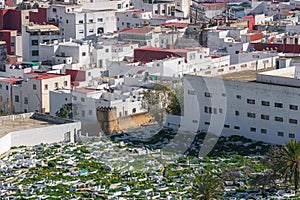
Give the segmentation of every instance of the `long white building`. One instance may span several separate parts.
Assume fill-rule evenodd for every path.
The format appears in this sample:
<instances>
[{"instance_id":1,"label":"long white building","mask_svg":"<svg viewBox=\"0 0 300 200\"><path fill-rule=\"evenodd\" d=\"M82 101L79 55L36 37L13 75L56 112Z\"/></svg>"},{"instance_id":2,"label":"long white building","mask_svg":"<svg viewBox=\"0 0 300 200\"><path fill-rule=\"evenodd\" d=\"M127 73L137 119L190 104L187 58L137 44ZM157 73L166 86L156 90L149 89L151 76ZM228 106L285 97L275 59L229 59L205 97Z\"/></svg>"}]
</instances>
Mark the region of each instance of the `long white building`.
<instances>
[{"instance_id":1,"label":"long white building","mask_svg":"<svg viewBox=\"0 0 300 200\"><path fill-rule=\"evenodd\" d=\"M224 73L221 75L215 74L215 76L206 75L189 74L185 75L184 86L184 116L180 128L192 131L206 131L217 134L227 135L240 135L251 139L278 144L282 144L287 141L293 139L300 140L299 128L300 118L299 112L300 108L300 84L299 75L300 69L297 67L290 67L277 70L272 70L275 68L266 68L242 70L230 73Z\"/></svg>"}]
</instances>

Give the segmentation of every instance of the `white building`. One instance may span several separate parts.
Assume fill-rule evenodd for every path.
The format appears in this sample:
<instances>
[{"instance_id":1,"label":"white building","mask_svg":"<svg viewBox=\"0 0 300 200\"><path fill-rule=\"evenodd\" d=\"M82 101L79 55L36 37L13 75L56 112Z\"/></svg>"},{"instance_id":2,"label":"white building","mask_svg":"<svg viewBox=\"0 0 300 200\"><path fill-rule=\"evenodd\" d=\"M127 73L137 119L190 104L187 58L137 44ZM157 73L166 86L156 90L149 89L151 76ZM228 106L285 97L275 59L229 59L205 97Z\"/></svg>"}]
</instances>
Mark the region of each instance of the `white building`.
<instances>
[{"instance_id":1,"label":"white building","mask_svg":"<svg viewBox=\"0 0 300 200\"><path fill-rule=\"evenodd\" d=\"M24 74L24 79L9 78L3 79L2 83L3 82L9 83L11 85L2 85L2 89L0 92L4 94L9 92L8 100L3 99L3 103L9 101L12 105L10 112L16 113L31 112L39 112L48 113L50 110L50 106L49 91L65 88L66 89L70 89L71 86L70 81L70 75L51 74L43 73L35 73L31 72L31 73ZM7 87L10 88L7 91Z\"/></svg>"},{"instance_id":2,"label":"white building","mask_svg":"<svg viewBox=\"0 0 300 200\"><path fill-rule=\"evenodd\" d=\"M54 41L55 40L61 40L61 36L59 34L59 28L53 25L28 25L26 26L22 26L22 40L23 56L23 60L26 61L39 61L39 44L42 43L49 43Z\"/></svg>"},{"instance_id":3,"label":"white building","mask_svg":"<svg viewBox=\"0 0 300 200\"><path fill-rule=\"evenodd\" d=\"M39 113L24 113L26 114L15 115L11 115L0 117L2 130L1 128L0 133L0 155L11 149L11 147L16 147L24 145L27 146L31 146L38 145L42 143L67 142L75 142L78 138L81 133L81 122L77 121L63 119L52 116Z\"/></svg>"},{"instance_id":4,"label":"white building","mask_svg":"<svg viewBox=\"0 0 300 200\"><path fill-rule=\"evenodd\" d=\"M247 29L237 28L228 28L228 27L224 30L217 29L213 29L207 33L207 46L212 54L226 54L230 55L230 64L234 64L238 63L237 58L237 57L239 53L248 51L250 46L250 41L243 41L242 39L242 35L246 34L248 30Z\"/></svg>"},{"instance_id":5,"label":"white building","mask_svg":"<svg viewBox=\"0 0 300 200\"><path fill-rule=\"evenodd\" d=\"M59 23L60 31L62 37L68 40L71 38L76 39L83 39L92 38L96 36L102 35L104 33L113 32L117 30L116 25L116 18L115 13L117 10L117 8L111 9L113 8L107 9L101 9L100 6L98 10L92 9L85 9L82 5L78 5L70 4L72 5L57 4L53 4L48 8L47 13L48 21L53 22Z\"/></svg>"},{"instance_id":6,"label":"white building","mask_svg":"<svg viewBox=\"0 0 300 200\"><path fill-rule=\"evenodd\" d=\"M74 119L84 121L95 122L97 121L96 108L100 106L107 107L116 107L118 115L117 117L120 117L138 113L145 112L141 105L141 94L143 89L129 87L127 86L116 86L118 81L116 80L111 80L109 85L115 85L110 87L109 88L108 84L102 84L97 86L83 87L78 87L71 91L60 90L51 92L50 96L51 104L51 109L50 114L53 115L65 104L72 104L73 111L73 115ZM70 96L72 99L70 100Z\"/></svg>"},{"instance_id":7,"label":"white building","mask_svg":"<svg viewBox=\"0 0 300 200\"><path fill-rule=\"evenodd\" d=\"M300 138L298 131L300 117L299 113L299 94L300 88L299 73L300 71L298 67L292 67L269 71L267 71L273 68L263 68L261 65L259 70L244 70L232 73L226 73L215 77L202 75L202 76L191 74L185 75L184 108L185 114L181 128L193 131L206 131L227 136L230 135L240 135L255 140L278 144L282 144L291 139L299 140Z\"/></svg>"},{"instance_id":8,"label":"white building","mask_svg":"<svg viewBox=\"0 0 300 200\"><path fill-rule=\"evenodd\" d=\"M139 45L144 46L149 46L158 47L159 45L159 36L161 33L159 32L155 32L153 29L149 28L127 28L129 29L124 29L120 31L119 36L119 40L124 41L130 41L139 43Z\"/></svg>"}]
</instances>

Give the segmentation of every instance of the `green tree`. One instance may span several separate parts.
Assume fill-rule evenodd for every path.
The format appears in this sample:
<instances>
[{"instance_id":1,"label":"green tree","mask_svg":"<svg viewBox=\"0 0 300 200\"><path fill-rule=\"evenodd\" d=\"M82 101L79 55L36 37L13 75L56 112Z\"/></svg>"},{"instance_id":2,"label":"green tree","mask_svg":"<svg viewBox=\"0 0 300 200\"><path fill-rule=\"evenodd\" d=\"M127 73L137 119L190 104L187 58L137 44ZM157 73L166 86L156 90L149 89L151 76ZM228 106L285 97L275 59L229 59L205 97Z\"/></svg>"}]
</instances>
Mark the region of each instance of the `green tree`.
<instances>
[{"instance_id":1,"label":"green tree","mask_svg":"<svg viewBox=\"0 0 300 200\"><path fill-rule=\"evenodd\" d=\"M184 91L183 86L181 85L179 85L175 87L172 92L169 92L168 97L169 103L166 109L167 114L178 115L183 115Z\"/></svg>"},{"instance_id":2,"label":"green tree","mask_svg":"<svg viewBox=\"0 0 300 200\"><path fill-rule=\"evenodd\" d=\"M290 181L294 181L293 182L295 189L296 193L298 189L299 180L300 160L300 142L295 140L289 140L281 149L281 158L282 158L280 167L279 168L279 172L281 172L284 177Z\"/></svg>"},{"instance_id":3,"label":"green tree","mask_svg":"<svg viewBox=\"0 0 300 200\"><path fill-rule=\"evenodd\" d=\"M68 118L68 110L66 105L63 105L60 109L60 110L56 112L56 116L62 118Z\"/></svg>"},{"instance_id":4,"label":"green tree","mask_svg":"<svg viewBox=\"0 0 300 200\"><path fill-rule=\"evenodd\" d=\"M206 174L204 175L197 175L194 180L193 182L192 191L192 198L198 200L206 200L221 199L225 199L219 194L223 191L222 190L223 185L221 181L218 177L213 177L212 175Z\"/></svg>"}]
</instances>

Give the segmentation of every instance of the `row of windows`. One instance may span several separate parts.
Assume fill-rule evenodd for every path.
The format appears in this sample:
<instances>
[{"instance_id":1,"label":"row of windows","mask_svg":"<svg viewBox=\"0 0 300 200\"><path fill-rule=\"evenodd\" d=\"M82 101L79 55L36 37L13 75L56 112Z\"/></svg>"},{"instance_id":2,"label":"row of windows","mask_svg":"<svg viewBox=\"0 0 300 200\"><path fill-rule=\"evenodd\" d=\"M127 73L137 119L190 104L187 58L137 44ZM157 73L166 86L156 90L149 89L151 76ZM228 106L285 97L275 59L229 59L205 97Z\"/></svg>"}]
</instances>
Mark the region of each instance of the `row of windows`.
<instances>
[{"instance_id":1,"label":"row of windows","mask_svg":"<svg viewBox=\"0 0 300 200\"><path fill-rule=\"evenodd\" d=\"M221 113L223 113L223 109L221 108L217 109L219 108L214 108L206 106L204 108L204 112L207 113L213 114L211 113L216 114L218 114L218 112Z\"/></svg>"},{"instance_id":2,"label":"row of windows","mask_svg":"<svg viewBox=\"0 0 300 200\"><path fill-rule=\"evenodd\" d=\"M278 122L283 122L283 117L281 117L276 116L275 115L274 120ZM247 117L252 118L256 118L256 114L254 113L248 112L247 115ZM270 119L269 115L267 115L261 114L261 119L265 120L269 120ZM293 124L297 124L297 119L289 119L289 123ZM235 111L235 114L238 115L239 115L239 111Z\"/></svg>"},{"instance_id":3,"label":"row of windows","mask_svg":"<svg viewBox=\"0 0 300 200\"><path fill-rule=\"evenodd\" d=\"M267 134L267 129L265 129L261 128L260 131L260 133L265 134ZM284 132L280 131L278 131L277 134L278 136L283 137L284 137ZM250 127L250 132L257 132L257 128L254 127ZM295 134L294 133L290 133L288 134L289 138L295 138ZM224 124L224 128L230 128L230 125L226 124ZM238 126L234 126L235 131L236 130L240 130L240 127ZM204 122L205 125L210 125L210 122Z\"/></svg>"},{"instance_id":4,"label":"row of windows","mask_svg":"<svg viewBox=\"0 0 300 200\"><path fill-rule=\"evenodd\" d=\"M214 114L223 113L223 109L221 108L217 109L219 108L213 108L208 106L204 106L204 111L205 113ZM247 115L247 117L252 118L256 118L256 113L248 112ZM270 116L269 115L261 114L261 119L266 120L270 120ZM276 116L275 115L274 120L278 122L283 122L283 117L281 117ZM297 119L289 119L289 123L293 124L297 124ZM240 112L239 111L235 111L235 115L238 116L240 115Z\"/></svg>"},{"instance_id":5,"label":"row of windows","mask_svg":"<svg viewBox=\"0 0 300 200\"><path fill-rule=\"evenodd\" d=\"M279 108L283 108L283 103L275 102L274 105L274 107ZM294 105L290 104L289 107L289 109L294 110L298 110L298 105ZM270 102L268 101L261 101L261 105L264 106L270 106ZM247 103L250 104L254 104L256 103L255 99L247 99ZM212 97L212 93L208 92L204 92L204 96L207 97ZM237 100L238 99L241 99L241 95L236 95ZM222 96L224 97L227 95L224 93L222 93ZM189 90L188 93L189 95Z\"/></svg>"},{"instance_id":6,"label":"row of windows","mask_svg":"<svg viewBox=\"0 0 300 200\"><path fill-rule=\"evenodd\" d=\"M9 90L9 86L7 84L6 86L6 90ZM0 84L0 89L2 89L2 84Z\"/></svg>"},{"instance_id":7,"label":"row of windows","mask_svg":"<svg viewBox=\"0 0 300 200\"><path fill-rule=\"evenodd\" d=\"M45 84L44 86L44 90L48 90L49 86L48 88L48 84ZM62 86L67 87L68 85L68 81L64 81L64 85ZM33 90L36 90L37 89L37 85L35 84L33 84ZM54 85L55 88L58 88L58 82L55 82Z\"/></svg>"},{"instance_id":8,"label":"row of windows","mask_svg":"<svg viewBox=\"0 0 300 200\"><path fill-rule=\"evenodd\" d=\"M205 97L212 97L212 93L206 92L204 94ZM226 97L226 94L224 93L221 94L223 95L221 96Z\"/></svg>"},{"instance_id":9,"label":"row of windows","mask_svg":"<svg viewBox=\"0 0 300 200\"><path fill-rule=\"evenodd\" d=\"M15 102L20 102L20 100L19 95L15 95L14 98L15 98ZM24 97L24 104L28 104L28 97Z\"/></svg>"}]
</instances>

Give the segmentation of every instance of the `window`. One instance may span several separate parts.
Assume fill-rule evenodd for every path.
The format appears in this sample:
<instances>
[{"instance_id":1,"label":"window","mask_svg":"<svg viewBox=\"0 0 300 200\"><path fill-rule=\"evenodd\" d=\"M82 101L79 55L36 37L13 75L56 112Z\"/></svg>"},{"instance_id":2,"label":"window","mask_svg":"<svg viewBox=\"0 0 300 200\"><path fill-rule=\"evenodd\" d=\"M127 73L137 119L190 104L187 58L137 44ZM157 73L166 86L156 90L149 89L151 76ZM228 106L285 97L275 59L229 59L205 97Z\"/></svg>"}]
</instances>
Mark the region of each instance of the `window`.
<instances>
[{"instance_id":1,"label":"window","mask_svg":"<svg viewBox=\"0 0 300 200\"><path fill-rule=\"evenodd\" d=\"M205 97L212 97L212 93L206 92L204 94Z\"/></svg>"},{"instance_id":2,"label":"window","mask_svg":"<svg viewBox=\"0 0 300 200\"><path fill-rule=\"evenodd\" d=\"M66 19L66 23L69 23L68 19L67 21Z\"/></svg>"},{"instance_id":3,"label":"window","mask_svg":"<svg viewBox=\"0 0 300 200\"><path fill-rule=\"evenodd\" d=\"M230 128L230 125L224 124L224 128Z\"/></svg>"},{"instance_id":4,"label":"window","mask_svg":"<svg viewBox=\"0 0 300 200\"><path fill-rule=\"evenodd\" d=\"M266 101L262 101L261 104L262 102L262 106L269 106L270 104L270 102Z\"/></svg>"},{"instance_id":5,"label":"window","mask_svg":"<svg viewBox=\"0 0 300 200\"><path fill-rule=\"evenodd\" d=\"M37 88L36 84L33 84L33 90L36 90Z\"/></svg>"},{"instance_id":6,"label":"window","mask_svg":"<svg viewBox=\"0 0 300 200\"><path fill-rule=\"evenodd\" d=\"M48 84L45 84L44 86L44 90L48 90Z\"/></svg>"},{"instance_id":7,"label":"window","mask_svg":"<svg viewBox=\"0 0 300 200\"><path fill-rule=\"evenodd\" d=\"M9 90L9 88L7 84L6 86L6 90Z\"/></svg>"},{"instance_id":8,"label":"window","mask_svg":"<svg viewBox=\"0 0 300 200\"><path fill-rule=\"evenodd\" d=\"M250 127L250 132L256 132L256 128L252 127Z\"/></svg>"},{"instance_id":9,"label":"window","mask_svg":"<svg viewBox=\"0 0 300 200\"><path fill-rule=\"evenodd\" d=\"M223 109L221 108L219 108L219 113L223 113Z\"/></svg>"},{"instance_id":10,"label":"window","mask_svg":"<svg viewBox=\"0 0 300 200\"><path fill-rule=\"evenodd\" d=\"M79 33L83 33L83 30L79 30Z\"/></svg>"},{"instance_id":11,"label":"window","mask_svg":"<svg viewBox=\"0 0 300 200\"><path fill-rule=\"evenodd\" d=\"M222 97L226 97L226 94L224 93L222 93Z\"/></svg>"},{"instance_id":12,"label":"window","mask_svg":"<svg viewBox=\"0 0 300 200\"><path fill-rule=\"evenodd\" d=\"M57 10L58 9L54 8L53 7L52 12L57 12Z\"/></svg>"},{"instance_id":13,"label":"window","mask_svg":"<svg viewBox=\"0 0 300 200\"><path fill-rule=\"evenodd\" d=\"M267 132L267 130L265 129L261 129L261 133L264 134L268 133Z\"/></svg>"},{"instance_id":14,"label":"window","mask_svg":"<svg viewBox=\"0 0 300 200\"><path fill-rule=\"evenodd\" d=\"M136 113L136 108L133 108L132 111L132 113Z\"/></svg>"},{"instance_id":15,"label":"window","mask_svg":"<svg viewBox=\"0 0 300 200\"><path fill-rule=\"evenodd\" d=\"M283 122L283 118L281 117L275 116L275 121L279 122Z\"/></svg>"},{"instance_id":16,"label":"window","mask_svg":"<svg viewBox=\"0 0 300 200\"><path fill-rule=\"evenodd\" d=\"M28 104L28 97L24 97L24 104Z\"/></svg>"},{"instance_id":17,"label":"window","mask_svg":"<svg viewBox=\"0 0 300 200\"><path fill-rule=\"evenodd\" d=\"M79 24L83 24L83 20L79 20Z\"/></svg>"},{"instance_id":18,"label":"window","mask_svg":"<svg viewBox=\"0 0 300 200\"><path fill-rule=\"evenodd\" d=\"M93 29L89 29L89 33L93 33L95 31Z\"/></svg>"},{"instance_id":19,"label":"window","mask_svg":"<svg viewBox=\"0 0 300 200\"><path fill-rule=\"evenodd\" d=\"M234 126L234 129L239 130L240 130L240 127L238 126Z\"/></svg>"},{"instance_id":20,"label":"window","mask_svg":"<svg viewBox=\"0 0 300 200\"><path fill-rule=\"evenodd\" d=\"M109 49L105 49L105 52L109 52Z\"/></svg>"},{"instance_id":21,"label":"window","mask_svg":"<svg viewBox=\"0 0 300 200\"><path fill-rule=\"evenodd\" d=\"M289 105L289 108L292 110L298 110L298 106L296 105Z\"/></svg>"},{"instance_id":22,"label":"window","mask_svg":"<svg viewBox=\"0 0 300 200\"><path fill-rule=\"evenodd\" d=\"M103 22L103 19L102 18L98 18L97 21L99 22Z\"/></svg>"},{"instance_id":23,"label":"window","mask_svg":"<svg viewBox=\"0 0 300 200\"><path fill-rule=\"evenodd\" d=\"M2 84L0 84L0 89L2 89Z\"/></svg>"},{"instance_id":24,"label":"window","mask_svg":"<svg viewBox=\"0 0 300 200\"><path fill-rule=\"evenodd\" d=\"M209 113L212 113L212 107L209 107Z\"/></svg>"},{"instance_id":25,"label":"window","mask_svg":"<svg viewBox=\"0 0 300 200\"><path fill-rule=\"evenodd\" d=\"M216 114L217 114L217 108L213 108L213 113Z\"/></svg>"},{"instance_id":26,"label":"window","mask_svg":"<svg viewBox=\"0 0 300 200\"><path fill-rule=\"evenodd\" d=\"M188 95L195 95L195 90L188 90Z\"/></svg>"},{"instance_id":27,"label":"window","mask_svg":"<svg viewBox=\"0 0 300 200\"><path fill-rule=\"evenodd\" d=\"M238 116L240 115L240 112L239 111L235 111L235 115Z\"/></svg>"},{"instance_id":28,"label":"window","mask_svg":"<svg viewBox=\"0 0 300 200\"><path fill-rule=\"evenodd\" d=\"M119 10L120 9L122 8L122 4L119 4L117 5Z\"/></svg>"},{"instance_id":29,"label":"window","mask_svg":"<svg viewBox=\"0 0 300 200\"><path fill-rule=\"evenodd\" d=\"M195 58L195 53L190 53L189 56L189 60L194 60Z\"/></svg>"},{"instance_id":30,"label":"window","mask_svg":"<svg viewBox=\"0 0 300 200\"><path fill-rule=\"evenodd\" d=\"M98 60L98 64L100 68L103 67L103 61L102 60Z\"/></svg>"},{"instance_id":31,"label":"window","mask_svg":"<svg viewBox=\"0 0 300 200\"><path fill-rule=\"evenodd\" d=\"M293 124L297 124L297 120L295 119L289 119L289 123Z\"/></svg>"},{"instance_id":32,"label":"window","mask_svg":"<svg viewBox=\"0 0 300 200\"><path fill-rule=\"evenodd\" d=\"M248 112L247 115L249 118L255 118L256 117L255 113L252 113Z\"/></svg>"},{"instance_id":33,"label":"window","mask_svg":"<svg viewBox=\"0 0 300 200\"><path fill-rule=\"evenodd\" d=\"M89 110L89 115L92 115L92 110Z\"/></svg>"},{"instance_id":34,"label":"window","mask_svg":"<svg viewBox=\"0 0 300 200\"><path fill-rule=\"evenodd\" d=\"M81 99L81 102L85 102L85 98L83 96Z\"/></svg>"},{"instance_id":35,"label":"window","mask_svg":"<svg viewBox=\"0 0 300 200\"><path fill-rule=\"evenodd\" d=\"M208 113L208 107L206 105L204 108L204 112L207 113Z\"/></svg>"},{"instance_id":36,"label":"window","mask_svg":"<svg viewBox=\"0 0 300 200\"><path fill-rule=\"evenodd\" d=\"M64 85L65 87L68 86L68 81L64 81Z\"/></svg>"},{"instance_id":37,"label":"window","mask_svg":"<svg viewBox=\"0 0 300 200\"><path fill-rule=\"evenodd\" d=\"M275 103L274 106L278 108L283 108L283 104L281 103Z\"/></svg>"},{"instance_id":38,"label":"window","mask_svg":"<svg viewBox=\"0 0 300 200\"><path fill-rule=\"evenodd\" d=\"M255 104L255 100L253 99L247 99L247 103L250 104Z\"/></svg>"},{"instance_id":39,"label":"window","mask_svg":"<svg viewBox=\"0 0 300 200\"><path fill-rule=\"evenodd\" d=\"M54 85L55 88L58 88L58 82L55 82Z\"/></svg>"},{"instance_id":40,"label":"window","mask_svg":"<svg viewBox=\"0 0 300 200\"><path fill-rule=\"evenodd\" d=\"M198 120L192 120L193 123L198 123Z\"/></svg>"},{"instance_id":41,"label":"window","mask_svg":"<svg viewBox=\"0 0 300 200\"><path fill-rule=\"evenodd\" d=\"M293 133L289 133L289 138L295 138L295 134Z\"/></svg>"},{"instance_id":42,"label":"window","mask_svg":"<svg viewBox=\"0 0 300 200\"><path fill-rule=\"evenodd\" d=\"M92 23L93 23L93 19L89 19L89 22Z\"/></svg>"},{"instance_id":43,"label":"window","mask_svg":"<svg viewBox=\"0 0 300 200\"><path fill-rule=\"evenodd\" d=\"M268 120L269 120L269 115L266 115L262 114L261 117L261 119Z\"/></svg>"},{"instance_id":44,"label":"window","mask_svg":"<svg viewBox=\"0 0 300 200\"><path fill-rule=\"evenodd\" d=\"M33 50L32 52L32 56L39 56L39 51L37 50Z\"/></svg>"},{"instance_id":45,"label":"window","mask_svg":"<svg viewBox=\"0 0 300 200\"><path fill-rule=\"evenodd\" d=\"M86 52L82 52L82 56L86 56Z\"/></svg>"},{"instance_id":46,"label":"window","mask_svg":"<svg viewBox=\"0 0 300 200\"><path fill-rule=\"evenodd\" d=\"M281 137L284 137L284 132L277 132L277 135Z\"/></svg>"},{"instance_id":47,"label":"window","mask_svg":"<svg viewBox=\"0 0 300 200\"><path fill-rule=\"evenodd\" d=\"M210 122L204 122L205 125L210 125Z\"/></svg>"},{"instance_id":48,"label":"window","mask_svg":"<svg viewBox=\"0 0 300 200\"><path fill-rule=\"evenodd\" d=\"M17 95L15 95L15 102L19 102L19 96Z\"/></svg>"},{"instance_id":49,"label":"window","mask_svg":"<svg viewBox=\"0 0 300 200\"><path fill-rule=\"evenodd\" d=\"M75 96L73 96L73 100L75 100L76 102L77 98L76 96Z\"/></svg>"},{"instance_id":50,"label":"window","mask_svg":"<svg viewBox=\"0 0 300 200\"><path fill-rule=\"evenodd\" d=\"M32 40L31 43L32 46L38 46L38 40Z\"/></svg>"},{"instance_id":51,"label":"window","mask_svg":"<svg viewBox=\"0 0 300 200\"><path fill-rule=\"evenodd\" d=\"M83 118L84 116L85 118L85 111L84 110L81 112Z\"/></svg>"}]
</instances>

